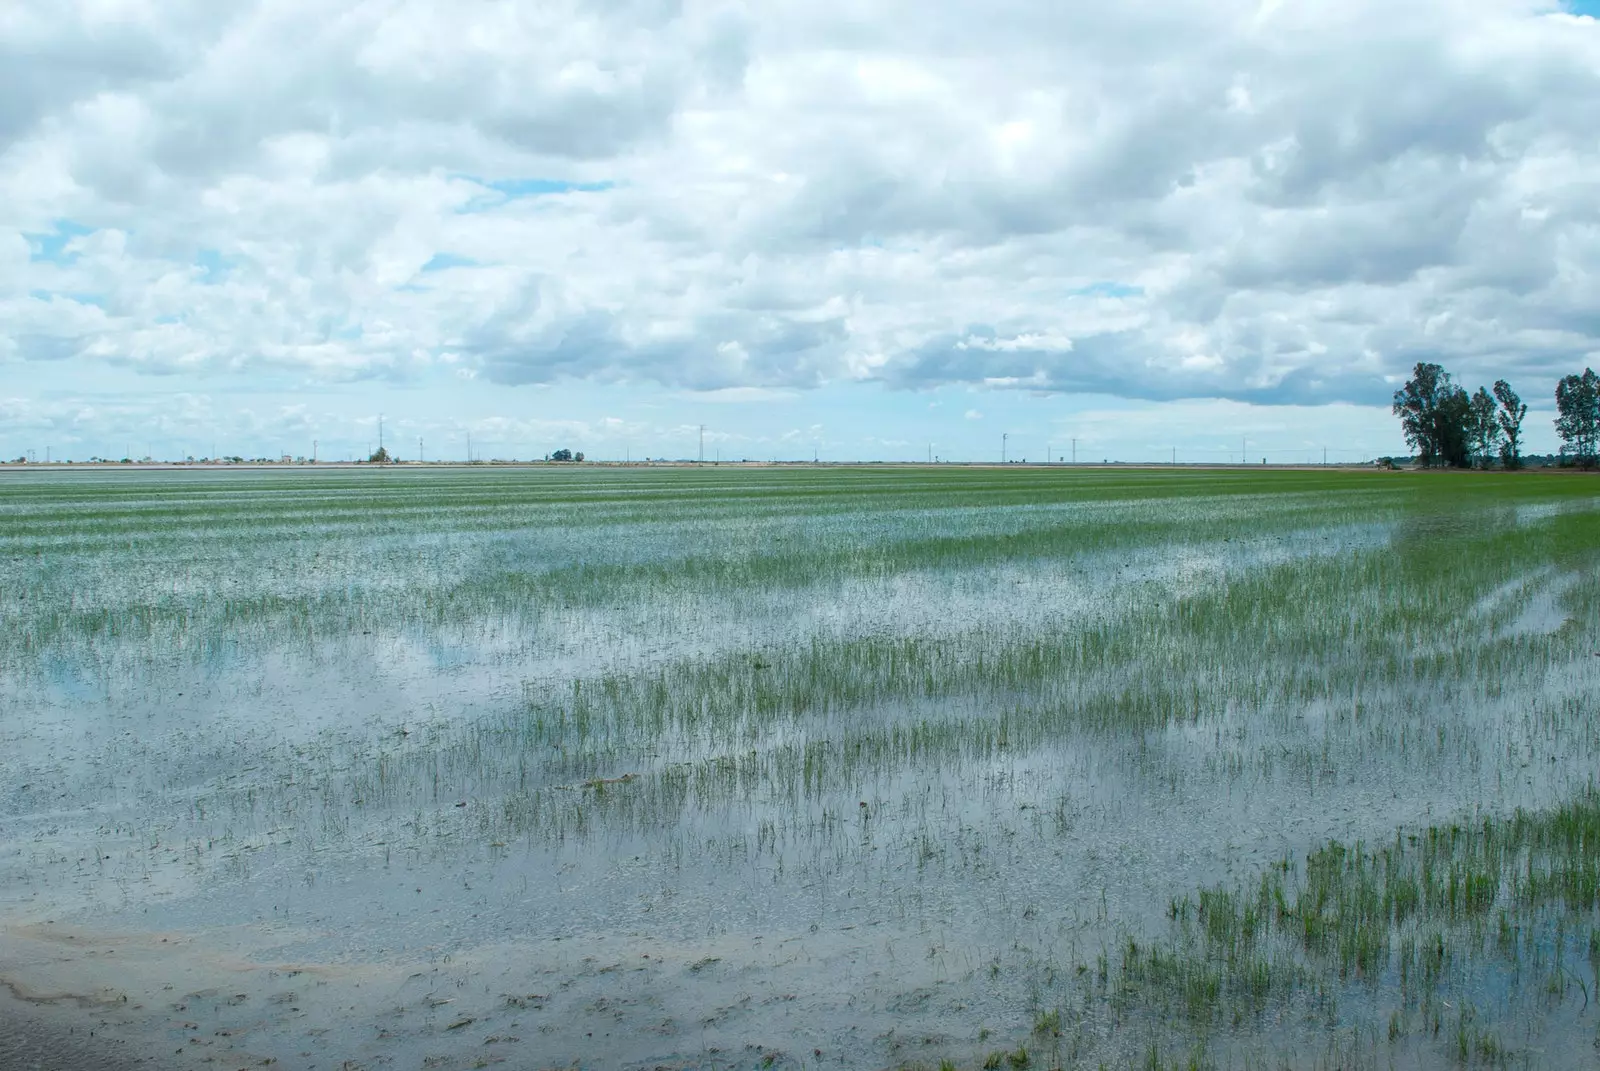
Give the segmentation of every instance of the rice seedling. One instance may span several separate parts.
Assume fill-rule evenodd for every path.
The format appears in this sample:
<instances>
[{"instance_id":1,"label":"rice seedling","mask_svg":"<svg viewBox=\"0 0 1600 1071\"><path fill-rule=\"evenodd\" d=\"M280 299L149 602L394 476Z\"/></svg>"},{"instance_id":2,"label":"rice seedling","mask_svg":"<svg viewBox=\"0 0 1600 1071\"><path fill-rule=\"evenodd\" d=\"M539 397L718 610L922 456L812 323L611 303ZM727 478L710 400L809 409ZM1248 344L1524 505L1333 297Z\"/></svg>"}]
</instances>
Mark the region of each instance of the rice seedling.
<instances>
[{"instance_id":1,"label":"rice seedling","mask_svg":"<svg viewBox=\"0 0 1600 1071\"><path fill-rule=\"evenodd\" d=\"M1503 1064L1512 1054L1495 1028L1523 1021L1539 1001L1589 1000L1589 981L1566 966L1596 947L1600 901L1600 795L1592 787L1564 805L1398 832L1386 843L1371 845L1330 842L1306 854L1303 863L1287 858L1262 873L1254 887L1215 886L1172 901L1170 933L1150 943L1127 940L1119 972L1104 988L1113 1003L1176 1010L1202 1032L1242 1014L1257 1020L1271 1007L1356 1008L1374 1020L1387 1007L1387 1040L1393 1045L1415 1031L1440 1034L1439 1007L1455 1010L1445 1049L1460 1063ZM1594 976L1593 955L1585 970Z\"/></svg>"},{"instance_id":2,"label":"rice seedling","mask_svg":"<svg viewBox=\"0 0 1600 1071\"><path fill-rule=\"evenodd\" d=\"M1594 708L1600 497L1584 478L1319 473L863 470L423 470L168 474L6 473L0 488L0 794L9 925L88 919L138 932L230 932L248 954L398 973L458 970L460 1037L528 1009L467 999L494 963L497 991L558 993L538 1061L639 1062L687 1050L660 1023L699 1022L723 1044L834 1053L856 1065L899 1059L885 1037L1010 1023L989 1050L952 1053L955 1064L1209 1066L1215 1062L1346 1066L1389 1044L1445 1061L1491 1062L1532 1047L1505 1027L1509 976L1565 1038L1557 1011L1596 993L1584 816L1600 735ZM564 958L564 948L615 945L650 980ZM350 1043L350 1059L424 1055L398 1034ZM300 1052L284 1023L261 1057ZM529 972L547 961L567 964L553 985Z\"/></svg>"}]
</instances>

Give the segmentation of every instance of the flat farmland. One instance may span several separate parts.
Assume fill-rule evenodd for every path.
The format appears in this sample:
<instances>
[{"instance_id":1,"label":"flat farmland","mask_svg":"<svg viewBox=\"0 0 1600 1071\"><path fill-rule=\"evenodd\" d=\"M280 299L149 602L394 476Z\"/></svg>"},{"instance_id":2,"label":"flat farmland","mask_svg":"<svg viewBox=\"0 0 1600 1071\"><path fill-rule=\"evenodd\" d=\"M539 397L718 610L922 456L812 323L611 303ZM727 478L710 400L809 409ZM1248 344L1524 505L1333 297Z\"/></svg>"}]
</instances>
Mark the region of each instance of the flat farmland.
<instances>
[{"instance_id":1,"label":"flat farmland","mask_svg":"<svg viewBox=\"0 0 1600 1071\"><path fill-rule=\"evenodd\" d=\"M1572 1066L1593 1059L1599 995L1600 482L1579 475L1003 467L473 468L0 472L0 977L12 997L162 1066L731 1068Z\"/></svg>"}]
</instances>

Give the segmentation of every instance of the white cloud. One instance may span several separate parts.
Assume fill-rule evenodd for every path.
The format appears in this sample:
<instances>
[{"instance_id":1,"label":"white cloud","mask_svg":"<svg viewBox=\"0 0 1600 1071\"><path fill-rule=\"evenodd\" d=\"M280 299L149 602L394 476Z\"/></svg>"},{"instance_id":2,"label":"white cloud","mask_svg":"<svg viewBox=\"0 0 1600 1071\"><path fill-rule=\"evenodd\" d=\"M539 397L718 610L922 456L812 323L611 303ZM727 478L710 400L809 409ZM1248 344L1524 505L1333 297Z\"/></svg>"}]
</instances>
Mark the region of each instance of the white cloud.
<instances>
[{"instance_id":1,"label":"white cloud","mask_svg":"<svg viewBox=\"0 0 1600 1071\"><path fill-rule=\"evenodd\" d=\"M1064 352L1072 349L1072 339L1058 332L1026 333L1008 338L994 338L970 335L957 343L956 348L962 350L972 349L1005 352Z\"/></svg>"},{"instance_id":2,"label":"white cloud","mask_svg":"<svg viewBox=\"0 0 1600 1071\"><path fill-rule=\"evenodd\" d=\"M1418 359L1439 359L1473 384L1505 374L1532 396L1600 352L1600 153L1589 117L1600 112L1600 26L1535 0L1297 3L1250 0L1137 0L1115 5L775 2L757 17L721 0L583 2L267 0L243 7L187 0L141 5L15 0L0 15L0 357L13 384L44 362L123 366L213 386L416 379L447 363L463 384L657 383L697 401L779 400L819 385L866 381L917 389L953 384L1147 398L1218 397L1257 402L1384 404L1394 378Z\"/></svg>"}]
</instances>

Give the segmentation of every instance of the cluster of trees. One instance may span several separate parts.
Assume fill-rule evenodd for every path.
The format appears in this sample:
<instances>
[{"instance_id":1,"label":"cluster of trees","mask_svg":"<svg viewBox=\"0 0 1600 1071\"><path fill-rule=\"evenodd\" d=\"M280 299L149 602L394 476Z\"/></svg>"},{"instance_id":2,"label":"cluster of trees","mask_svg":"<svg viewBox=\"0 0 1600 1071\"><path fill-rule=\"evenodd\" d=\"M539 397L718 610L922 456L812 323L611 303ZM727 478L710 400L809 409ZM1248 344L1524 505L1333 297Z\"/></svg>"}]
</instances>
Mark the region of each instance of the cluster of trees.
<instances>
[{"instance_id":1,"label":"cluster of trees","mask_svg":"<svg viewBox=\"0 0 1600 1071\"><path fill-rule=\"evenodd\" d=\"M1600 448L1600 379L1592 369L1586 368L1582 375L1572 374L1565 377L1558 383L1555 396L1557 409L1556 430L1563 444L1563 454L1573 457L1578 463L1588 466L1594 465Z\"/></svg>"},{"instance_id":2,"label":"cluster of trees","mask_svg":"<svg viewBox=\"0 0 1600 1071\"><path fill-rule=\"evenodd\" d=\"M581 462L585 460L585 455L581 452L574 452L569 449L563 448L555 451L549 456L549 460L559 462Z\"/></svg>"},{"instance_id":3,"label":"cluster of trees","mask_svg":"<svg viewBox=\"0 0 1600 1071\"><path fill-rule=\"evenodd\" d=\"M1496 456L1507 469L1521 466L1522 422L1528 409L1505 380L1496 381L1491 392L1482 387L1470 396L1440 365L1423 362L1416 364L1412 376L1393 397L1393 412L1400 418L1405 436L1424 466L1443 465L1455 467L1487 466ZM1600 456L1600 376L1587 367L1582 374L1566 375L1557 385L1555 430L1562 443L1562 455L1583 466L1594 466Z\"/></svg>"},{"instance_id":4,"label":"cluster of trees","mask_svg":"<svg viewBox=\"0 0 1600 1071\"><path fill-rule=\"evenodd\" d=\"M1506 468L1517 468L1521 465L1522 423L1528 409L1506 380L1498 380L1491 391L1481 386L1474 395L1455 383L1449 373L1436 363L1418 362L1411 378L1393 397L1393 411L1401 420L1403 432L1424 466L1443 465L1455 467L1487 466L1497 457Z\"/></svg>"}]
</instances>

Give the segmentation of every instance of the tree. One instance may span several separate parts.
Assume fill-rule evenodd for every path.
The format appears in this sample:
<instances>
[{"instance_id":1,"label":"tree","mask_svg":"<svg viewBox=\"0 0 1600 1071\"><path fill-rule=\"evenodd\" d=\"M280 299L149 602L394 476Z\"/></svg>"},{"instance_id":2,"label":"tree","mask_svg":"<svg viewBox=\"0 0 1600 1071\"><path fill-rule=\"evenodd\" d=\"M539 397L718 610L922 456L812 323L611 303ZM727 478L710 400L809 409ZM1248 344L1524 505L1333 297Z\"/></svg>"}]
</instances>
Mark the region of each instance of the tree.
<instances>
[{"instance_id":1,"label":"tree","mask_svg":"<svg viewBox=\"0 0 1600 1071\"><path fill-rule=\"evenodd\" d=\"M1418 362L1411 378L1393 397L1393 412L1400 417L1404 434L1424 466L1439 464L1464 467L1470 463L1471 443L1472 402L1466 391L1454 384L1450 375L1439 365L1427 362Z\"/></svg>"},{"instance_id":2,"label":"tree","mask_svg":"<svg viewBox=\"0 0 1600 1071\"><path fill-rule=\"evenodd\" d=\"M1558 415L1555 422L1556 431L1563 444L1562 455L1571 455L1579 464L1592 465L1596 460L1597 442L1600 438L1600 379L1591 368L1586 368L1582 375L1571 374L1561 380L1556 387L1556 403Z\"/></svg>"},{"instance_id":3,"label":"tree","mask_svg":"<svg viewBox=\"0 0 1600 1071\"><path fill-rule=\"evenodd\" d=\"M550 455L550 460L557 462L568 462L573 460L573 454L571 450L563 448L555 451Z\"/></svg>"},{"instance_id":4,"label":"tree","mask_svg":"<svg viewBox=\"0 0 1600 1071\"><path fill-rule=\"evenodd\" d=\"M1520 427L1527 410L1526 404L1522 403L1507 381L1501 379L1494 384L1493 392L1501 407L1497 417L1497 423L1502 436L1501 451L1502 464L1508 469L1516 469L1521 467L1520 449L1521 445Z\"/></svg>"},{"instance_id":5,"label":"tree","mask_svg":"<svg viewBox=\"0 0 1600 1071\"><path fill-rule=\"evenodd\" d=\"M1474 463L1487 469L1496 451L1501 435L1501 430L1496 420L1497 401L1482 386L1470 399L1470 438Z\"/></svg>"},{"instance_id":6,"label":"tree","mask_svg":"<svg viewBox=\"0 0 1600 1071\"><path fill-rule=\"evenodd\" d=\"M1452 386L1440 398L1437 418L1436 433L1440 459L1444 465L1457 468L1471 468L1472 462L1474 411L1471 396L1460 386Z\"/></svg>"},{"instance_id":7,"label":"tree","mask_svg":"<svg viewBox=\"0 0 1600 1071\"><path fill-rule=\"evenodd\" d=\"M391 460L390 456L385 447L380 446L376 451L372 453L368 459L369 463L387 463Z\"/></svg>"}]
</instances>

